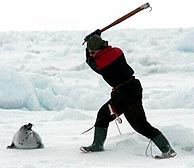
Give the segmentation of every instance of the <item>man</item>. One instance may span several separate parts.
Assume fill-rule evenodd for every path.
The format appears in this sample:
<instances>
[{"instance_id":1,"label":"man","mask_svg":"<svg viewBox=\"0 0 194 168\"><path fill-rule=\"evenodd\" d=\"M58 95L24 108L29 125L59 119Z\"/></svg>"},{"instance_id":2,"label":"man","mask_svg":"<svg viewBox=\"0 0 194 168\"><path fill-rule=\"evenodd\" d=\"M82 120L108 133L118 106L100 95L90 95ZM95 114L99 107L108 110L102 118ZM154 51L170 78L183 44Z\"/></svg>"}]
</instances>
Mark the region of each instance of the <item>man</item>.
<instances>
[{"instance_id":1,"label":"man","mask_svg":"<svg viewBox=\"0 0 194 168\"><path fill-rule=\"evenodd\" d=\"M142 87L139 80L134 77L134 71L127 63L123 53L121 49L114 47L108 45L108 41L103 40L100 36L101 35L93 34L85 41L87 42L86 55L86 61L89 66L96 72L101 75L106 82L113 88L111 94L111 99L107 102L99 109L95 124L94 138L93 143L89 146L83 146L79 149L84 152L95 152L104 150L104 143L107 135L107 131L109 126L109 122L114 121L115 117L124 114L127 120L134 130L146 137L152 140L160 150L162 152L161 156L156 156L159 158L168 158L176 156L176 152L173 150L168 141L162 133L157 129L150 125L146 118L144 110L142 104ZM110 114L113 110L114 115Z\"/></svg>"}]
</instances>

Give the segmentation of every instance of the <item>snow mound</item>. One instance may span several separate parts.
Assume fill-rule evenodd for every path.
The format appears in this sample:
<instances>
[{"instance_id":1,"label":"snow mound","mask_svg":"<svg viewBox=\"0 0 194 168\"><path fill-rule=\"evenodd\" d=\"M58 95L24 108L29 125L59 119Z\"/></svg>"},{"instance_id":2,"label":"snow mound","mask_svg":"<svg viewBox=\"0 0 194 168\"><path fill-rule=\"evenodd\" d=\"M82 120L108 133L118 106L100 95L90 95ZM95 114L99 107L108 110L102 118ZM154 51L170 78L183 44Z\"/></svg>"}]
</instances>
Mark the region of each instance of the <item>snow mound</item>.
<instances>
[{"instance_id":1,"label":"snow mound","mask_svg":"<svg viewBox=\"0 0 194 168\"><path fill-rule=\"evenodd\" d=\"M111 88L97 75L89 69L85 62L85 46L81 46L82 41L87 32L79 31L59 32L0 32L0 54L1 62L4 67L0 67L0 91L1 100L0 108L9 109L26 109L34 111L42 110L55 111L60 111L66 108L70 108L94 111L110 98L110 94ZM142 82L148 81L143 87L145 90L145 107L157 109L164 108L174 109L177 108L194 108L193 99L194 91L193 87L194 59L193 55L194 49L194 29L147 29L143 30L129 29L124 30L116 30L110 31L102 35L104 39L108 40L112 46L120 47L124 52L128 63L132 66L135 71L135 76L139 78ZM153 77L154 73L158 78Z\"/></svg>"},{"instance_id":2,"label":"snow mound","mask_svg":"<svg viewBox=\"0 0 194 168\"><path fill-rule=\"evenodd\" d=\"M137 133L133 132L134 133L129 133L114 137L109 138L109 143L111 143L107 145L108 150L119 151L123 151L127 153L130 153L134 155L145 155L144 150L146 153L146 149L149 145L149 139L146 138L142 136ZM165 135L171 145L175 150L180 149L189 152L193 151L194 147L194 140L193 142L194 136L194 130L190 128L187 128L181 125L173 125L162 127L161 128L162 133ZM158 148L152 143L153 149L151 149L153 154L159 152ZM150 154L150 148L147 152Z\"/></svg>"},{"instance_id":3,"label":"snow mound","mask_svg":"<svg viewBox=\"0 0 194 168\"><path fill-rule=\"evenodd\" d=\"M179 51L188 52L194 52L194 30L192 31L187 33L180 37L180 39L179 39L177 44L177 48Z\"/></svg>"},{"instance_id":4,"label":"snow mound","mask_svg":"<svg viewBox=\"0 0 194 168\"><path fill-rule=\"evenodd\" d=\"M30 110L34 110L33 109L37 110L41 109L39 107L39 103L36 96L34 92L34 89L30 81L29 81L22 75L18 73L4 67L0 67L0 108L11 109L26 108Z\"/></svg>"},{"instance_id":5,"label":"snow mound","mask_svg":"<svg viewBox=\"0 0 194 168\"><path fill-rule=\"evenodd\" d=\"M162 128L162 131L166 134L170 141L173 146L177 146L181 148L183 150L188 151L192 151L194 148L194 130L190 128L187 128L181 125L172 125L170 126L166 126Z\"/></svg>"}]
</instances>

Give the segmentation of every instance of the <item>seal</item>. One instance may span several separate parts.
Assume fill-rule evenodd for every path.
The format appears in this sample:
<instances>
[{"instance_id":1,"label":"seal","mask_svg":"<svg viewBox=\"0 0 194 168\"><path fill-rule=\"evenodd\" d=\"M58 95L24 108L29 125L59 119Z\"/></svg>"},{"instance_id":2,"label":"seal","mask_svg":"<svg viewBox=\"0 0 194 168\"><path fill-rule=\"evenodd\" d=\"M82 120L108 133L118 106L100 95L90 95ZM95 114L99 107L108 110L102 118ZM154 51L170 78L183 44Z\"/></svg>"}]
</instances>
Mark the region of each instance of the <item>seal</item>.
<instances>
[{"instance_id":1,"label":"seal","mask_svg":"<svg viewBox=\"0 0 194 168\"><path fill-rule=\"evenodd\" d=\"M36 132L33 130L32 129L33 124L29 123L24 125L14 134L12 142L13 143L9 146L7 146L7 149L15 149L13 148L20 149L32 149L43 148L44 146L40 137L37 132Z\"/></svg>"}]
</instances>

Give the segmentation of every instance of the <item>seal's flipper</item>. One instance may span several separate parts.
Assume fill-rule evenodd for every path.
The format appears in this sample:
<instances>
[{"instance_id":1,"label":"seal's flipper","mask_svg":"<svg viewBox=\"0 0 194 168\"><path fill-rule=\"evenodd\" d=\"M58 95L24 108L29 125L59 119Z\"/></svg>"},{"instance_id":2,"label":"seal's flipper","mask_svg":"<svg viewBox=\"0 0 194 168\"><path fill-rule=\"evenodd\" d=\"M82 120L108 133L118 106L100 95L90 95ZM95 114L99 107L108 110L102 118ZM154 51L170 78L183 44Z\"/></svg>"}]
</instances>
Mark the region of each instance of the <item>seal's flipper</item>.
<instances>
[{"instance_id":1,"label":"seal's flipper","mask_svg":"<svg viewBox=\"0 0 194 168\"><path fill-rule=\"evenodd\" d=\"M10 146L7 146L7 149L12 149L16 148L13 142Z\"/></svg>"},{"instance_id":2,"label":"seal's flipper","mask_svg":"<svg viewBox=\"0 0 194 168\"><path fill-rule=\"evenodd\" d=\"M44 146L41 142L37 142L38 146L38 148L44 148Z\"/></svg>"}]
</instances>

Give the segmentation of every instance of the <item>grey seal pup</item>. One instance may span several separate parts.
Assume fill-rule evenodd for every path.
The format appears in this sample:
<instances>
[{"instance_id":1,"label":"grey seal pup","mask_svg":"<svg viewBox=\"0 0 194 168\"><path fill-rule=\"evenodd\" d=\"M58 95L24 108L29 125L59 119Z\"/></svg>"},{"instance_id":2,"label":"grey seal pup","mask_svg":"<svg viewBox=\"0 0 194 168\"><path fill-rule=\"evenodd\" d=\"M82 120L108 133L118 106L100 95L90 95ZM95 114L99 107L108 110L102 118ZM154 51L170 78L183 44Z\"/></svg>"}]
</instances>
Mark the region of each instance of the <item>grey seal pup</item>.
<instances>
[{"instance_id":1,"label":"grey seal pup","mask_svg":"<svg viewBox=\"0 0 194 168\"><path fill-rule=\"evenodd\" d=\"M40 137L37 132L36 133L33 129L32 131L32 126L34 126L30 123L23 125L14 135L12 142L13 143L9 146L7 146L7 149L12 149L16 148L17 149L32 149L43 148L44 146Z\"/></svg>"}]
</instances>

